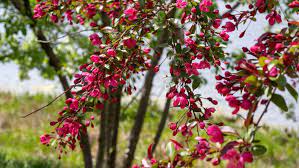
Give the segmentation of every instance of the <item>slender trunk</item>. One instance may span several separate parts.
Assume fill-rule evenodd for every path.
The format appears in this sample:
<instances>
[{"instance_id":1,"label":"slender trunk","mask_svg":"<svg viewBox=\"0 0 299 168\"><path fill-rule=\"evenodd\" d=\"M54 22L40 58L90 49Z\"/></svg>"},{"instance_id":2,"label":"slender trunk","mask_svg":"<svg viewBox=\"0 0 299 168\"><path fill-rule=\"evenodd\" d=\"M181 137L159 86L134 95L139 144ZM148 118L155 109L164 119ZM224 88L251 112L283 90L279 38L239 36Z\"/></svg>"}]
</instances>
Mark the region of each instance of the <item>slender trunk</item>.
<instances>
[{"instance_id":1,"label":"slender trunk","mask_svg":"<svg viewBox=\"0 0 299 168\"><path fill-rule=\"evenodd\" d=\"M165 47L160 47L160 45L166 43L168 39L169 33L166 27L164 30L158 38L157 44L155 50L156 53L153 58L151 63L152 67L146 74L144 84L141 93L141 97L134 124L132 129L131 130L129 138L129 143L128 150L125 155L123 162L123 168L129 168L132 164L134 157L136 149L137 144L139 140L139 138L144 121L144 119L147 109L151 91L152 90L153 82L155 75L153 68L158 65L160 59L163 51ZM168 12L166 17L173 17L175 14L176 8L173 8ZM173 4L176 0L170 0Z\"/></svg>"},{"instance_id":2,"label":"slender trunk","mask_svg":"<svg viewBox=\"0 0 299 168\"><path fill-rule=\"evenodd\" d=\"M100 124L98 144L97 154L96 163L96 168L106 168L107 166L107 162L110 143L112 138L112 134L109 133L111 132L109 129L110 122L107 120L111 119L110 114L110 113L113 109L113 104L112 104L107 101L105 101L105 107L103 111L100 116ZM105 12L102 12L101 15L102 18L101 19L103 22L103 26L109 26L111 21L109 17L107 16Z\"/></svg>"},{"instance_id":3,"label":"slender trunk","mask_svg":"<svg viewBox=\"0 0 299 168\"><path fill-rule=\"evenodd\" d=\"M44 34L43 31L38 28L36 22L32 17L32 12L29 0L17 1L19 0L11 0L11 2L14 6L19 12L21 15L26 16L30 19L30 27L39 41L47 41L47 39ZM40 44L42 48L45 52L49 60L49 65L54 68L57 73L57 75L64 90L68 90L69 88L69 84L65 75L59 74L62 69L60 61L58 57L54 52L53 49L49 43L44 43L40 42ZM81 137L81 141L80 143L82 147L83 156L84 158L85 168L92 168L92 159L90 147L87 130L86 133L82 134ZM70 91L69 91L65 93L66 98L68 98L72 97L72 95Z\"/></svg>"},{"instance_id":4,"label":"slender trunk","mask_svg":"<svg viewBox=\"0 0 299 168\"><path fill-rule=\"evenodd\" d=\"M96 168L100 168L104 167L105 156L106 142L106 130L107 120L106 120L109 104L106 102L105 101L104 109L100 115L100 128L99 133L98 146L97 153L96 164Z\"/></svg>"},{"instance_id":5,"label":"slender trunk","mask_svg":"<svg viewBox=\"0 0 299 168\"><path fill-rule=\"evenodd\" d=\"M151 91L152 89L153 84L153 80L155 76L155 72L154 72L153 68L158 65L159 61L161 57L160 55L163 51L163 47L162 49L161 47L154 50L160 53L154 55L154 58L153 58L151 63L152 67L146 74L144 83L143 88L141 92L141 97L134 124L132 129L131 130L129 138L129 142L128 151L125 155L125 157L123 163L123 167L125 168L129 168L133 162L134 156L141 131L144 121L144 119L147 109ZM166 42L168 36L168 32L164 31L159 38L157 46Z\"/></svg>"},{"instance_id":6,"label":"slender trunk","mask_svg":"<svg viewBox=\"0 0 299 168\"><path fill-rule=\"evenodd\" d=\"M113 125L113 120L115 108L115 104L111 102L107 103L109 104L109 109L108 113L106 117L106 123L107 121L106 128L106 149L105 153L106 163L104 167L107 167L107 163L109 159L109 155L111 148L112 133Z\"/></svg>"},{"instance_id":7,"label":"slender trunk","mask_svg":"<svg viewBox=\"0 0 299 168\"><path fill-rule=\"evenodd\" d=\"M85 168L92 168L93 166L92 167L92 162L91 147L89 142L89 138L88 133L86 128L84 132L82 130L81 134L80 145L82 150L84 162Z\"/></svg>"},{"instance_id":8,"label":"slender trunk","mask_svg":"<svg viewBox=\"0 0 299 168\"><path fill-rule=\"evenodd\" d=\"M113 113L113 122L112 120L113 125L111 126L113 126L111 130L112 130L111 142L110 147L107 164L109 168L113 168L117 165L115 165L117 154L117 140L118 136L119 120L121 109L121 90L122 90L121 88L117 91L116 96L118 99L116 103L114 104Z\"/></svg>"},{"instance_id":9,"label":"slender trunk","mask_svg":"<svg viewBox=\"0 0 299 168\"><path fill-rule=\"evenodd\" d=\"M165 103L164 109L162 115L158 128L158 129L155 136L153 145L152 149L152 153L154 153L155 149L156 149L157 145L158 144L164 128L165 127L166 121L168 117L170 105L171 103L171 99L167 99Z\"/></svg>"}]
</instances>

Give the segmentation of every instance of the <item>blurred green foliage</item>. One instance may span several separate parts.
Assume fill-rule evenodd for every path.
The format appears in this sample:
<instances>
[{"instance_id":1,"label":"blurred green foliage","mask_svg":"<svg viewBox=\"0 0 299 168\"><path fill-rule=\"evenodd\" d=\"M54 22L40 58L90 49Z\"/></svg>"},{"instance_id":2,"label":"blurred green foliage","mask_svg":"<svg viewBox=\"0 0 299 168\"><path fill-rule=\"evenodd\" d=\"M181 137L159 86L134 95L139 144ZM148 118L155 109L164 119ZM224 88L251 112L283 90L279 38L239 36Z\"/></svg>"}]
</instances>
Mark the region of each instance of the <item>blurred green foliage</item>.
<instances>
[{"instance_id":1,"label":"blurred green foliage","mask_svg":"<svg viewBox=\"0 0 299 168\"><path fill-rule=\"evenodd\" d=\"M0 168L29 168L60 167L83 167L82 158L80 150L71 151L65 155L59 161L57 153L53 148L39 144L39 135L52 130L48 123L55 118L56 114L63 106L63 99L56 102L44 110L26 118L19 118L24 115L41 106L46 104L54 97L41 94L33 95L25 94L16 96L10 93L0 93ZM294 131L286 131L282 129L276 129L267 127L263 127L257 134L257 139L262 141L259 143L263 145L268 149L266 153L255 160L253 164L247 165L250 167L273 167L277 168L296 167L299 163L298 155L299 155L298 133ZM161 109L157 103L159 101L152 101L145 119L145 123L141 134L140 143L138 143L135 159L139 164L143 158L147 156L147 148L152 143L161 115ZM122 118L119 130L118 149L119 160L123 155L127 146L127 140L134 118L138 105L134 103L122 114ZM171 137L171 131L167 128L165 128L155 154L156 157L161 157L165 155L165 148ZM214 120L223 122L233 127L240 131L241 120L228 118L218 115ZM92 147L92 154L96 156L98 130L97 126L89 130ZM175 116L179 116L184 112L170 108L170 121L176 121ZM210 163L200 161L194 165L208 167L212 167ZM180 113L177 115L174 113Z\"/></svg>"},{"instance_id":2,"label":"blurred green foliage","mask_svg":"<svg viewBox=\"0 0 299 168\"><path fill-rule=\"evenodd\" d=\"M23 15L16 10L9 0L0 0L0 62L14 62L19 66L21 79L30 78L27 73L33 69L37 69L41 74L41 76L47 79L53 79L57 75L54 69L48 63L48 58L34 35L32 27L29 26L32 21L30 18ZM83 33L89 31L82 27L70 26L64 23L54 24L49 21L49 17L39 20L38 19L36 29L42 30L45 35L48 39L51 46L54 50L54 52L60 60L62 67L62 71L60 73L72 77L72 74L77 71L78 66L84 63L89 59L88 55L92 52L93 48L90 44L87 36ZM34 0L30 0L32 9L37 1Z\"/></svg>"}]
</instances>

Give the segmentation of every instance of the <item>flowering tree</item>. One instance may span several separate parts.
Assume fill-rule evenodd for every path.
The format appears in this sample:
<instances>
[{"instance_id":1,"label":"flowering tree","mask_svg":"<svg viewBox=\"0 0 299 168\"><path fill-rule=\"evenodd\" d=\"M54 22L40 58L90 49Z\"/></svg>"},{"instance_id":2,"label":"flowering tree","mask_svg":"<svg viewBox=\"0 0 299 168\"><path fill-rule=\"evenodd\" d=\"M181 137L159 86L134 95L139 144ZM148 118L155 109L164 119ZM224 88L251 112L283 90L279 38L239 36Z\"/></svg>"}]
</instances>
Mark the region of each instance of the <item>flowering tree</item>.
<instances>
[{"instance_id":1,"label":"flowering tree","mask_svg":"<svg viewBox=\"0 0 299 168\"><path fill-rule=\"evenodd\" d=\"M234 6L226 4L227 12L220 16L216 1L208 0L189 1L185 0L170 1L134 0L127 1L97 0L82 1L74 0L39 0L34 9L34 19L49 17L51 21L57 24L66 22L74 26L79 25L91 27L94 32L89 36L90 42L94 49L89 61L79 67L80 72L74 75L75 79L71 88L73 97L66 100L66 105L58 114L57 120L50 123L55 129L52 134L44 134L39 138L44 145L54 144L57 150L61 153L69 149L73 150L81 138L87 131L87 127L93 127L95 118L92 113L101 113L101 131L106 131L105 126L116 127L115 131L108 130L109 137L101 136L103 145L108 137L108 143L116 143L119 111L121 96L134 92L135 84L132 78L138 74L148 71L136 118L141 121L134 124L129 140L129 146L122 167L131 167L150 93L154 76L165 61L159 62L164 48L167 50L166 59L170 59L169 72L172 79L166 97L173 101L172 106L186 110L179 120L169 123L169 128L174 131L168 146L175 148L166 158L155 158L152 152L153 145L149 146L147 159L143 160L141 164L132 167L191 167L197 159L210 161L214 166L226 159L227 167L244 167L246 163L252 162L255 155L263 154L266 148L256 143L255 135L259 128L262 119L272 102L286 112L288 108L283 96L279 92L288 91L297 100L298 94L290 82L298 83L299 60L298 22L292 19L292 15L298 15L299 1L295 0L284 2L285 6L281 7L282 3L276 0L260 0L243 2L247 9L243 11L235 11ZM233 109L232 115L237 115L240 110L246 111L244 118L244 128L248 133L246 137L222 123L215 123L210 119L216 111L217 101L208 95L195 94L199 81L200 69L218 69L215 77L218 82L215 87ZM233 62L224 61L232 55L223 51L226 42L230 40L230 33L235 31L243 24L248 24L247 28L240 33L239 38L246 36L246 29L253 29L250 25L250 21L256 21L256 16L266 12L266 19L271 26L285 21L289 24L278 32L264 32L251 47L243 47L244 57ZM113 149L108 158L108 165L114 167L116 147L112 145ZM99 151L97 167L102 167L101 159L104 154ZM257 109L262 109L261 115L254 118L257 114ZM229 64L233 66L233 70L226 68ZM113 121L105 125L106 120Z\"/></svg>"}]
</instances>

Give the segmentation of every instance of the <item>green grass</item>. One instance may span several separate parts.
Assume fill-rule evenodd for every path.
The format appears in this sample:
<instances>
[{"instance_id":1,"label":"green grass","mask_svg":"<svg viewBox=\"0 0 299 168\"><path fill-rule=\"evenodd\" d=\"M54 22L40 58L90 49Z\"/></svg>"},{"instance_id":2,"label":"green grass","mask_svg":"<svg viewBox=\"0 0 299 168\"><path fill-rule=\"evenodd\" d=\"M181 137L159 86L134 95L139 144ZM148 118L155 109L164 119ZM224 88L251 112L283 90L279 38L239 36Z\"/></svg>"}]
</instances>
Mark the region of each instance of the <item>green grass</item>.
<instances>
[{"instance_id":1,"label":"green grass","mask_svg":"<svg viewBox=\"0 0 299 168\"><path fill-rule=\"evenodd\" d=\"M7 93L0 93L0 168L27 168L67 167L83 167L81 151L77 149L62 156L61 160L57 159L57 152L52 148L39 144L39 136L44 133L52 130L48 123L52 120L54 120L57 113L63 106L63 98L53 104L44 110L37 113L26 118L21 118L22 115L29 113L50 101L53 97L41 94L33 95L25 94L17 96ZM259 131L256 137L262 141L260 142L268 148L266 154L255 160L255 162L247 167L268 168L268 167L283 168L287 167L294 168L299 167L299 158L298 133L292 131L288 132L280 130L268 128L264 128ZM160 119L161 111L158 106L152 103L146 116L144 125L137 148L135 162L139 163L147 154L147 147L152 142ZM127 139L134 120L134 116L136 112L137 104L133 104L126 112L121 114L121 122L119 132L119 140L118 163L120 163L128 142ZM156 152L156 156L162 156L164 152L163 148L165 147L171 135L170 129L165 129ZM96 156L97 145L98 127L89 130L92 146L92 155ZM224 117L218 116L215 120L220 120L239 129L234 120L225 119ZM182 112L171 109L171 120L176 121L175 113L182 113ZM205 163L204 167L208 167Z\"/></svg>"}]
</instances>

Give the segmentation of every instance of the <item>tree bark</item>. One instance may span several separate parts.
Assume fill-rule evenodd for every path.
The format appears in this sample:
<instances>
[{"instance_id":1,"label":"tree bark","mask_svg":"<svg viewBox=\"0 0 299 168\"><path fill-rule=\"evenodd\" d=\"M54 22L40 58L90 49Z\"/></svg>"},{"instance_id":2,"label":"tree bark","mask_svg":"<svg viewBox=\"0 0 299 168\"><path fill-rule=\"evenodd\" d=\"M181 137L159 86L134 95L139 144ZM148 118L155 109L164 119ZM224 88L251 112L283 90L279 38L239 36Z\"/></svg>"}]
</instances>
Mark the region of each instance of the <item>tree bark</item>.
<instances>
[{"instance_id":1,"label":"tree bark","mask_svg":"<svg viewBox=\"0 0 299 168\"><path fill-rule=\"evenodd\" d=\"M119 88L119 89L116 94L117 99L118 99L116 103L114 104L113 113L112 129L110 131L112 130L111 139L110 149L109 149L107 165L108 168L115 168L117 153L117 142L118 136L119 120L121 109L121 92L122 88Z\"/></svg>"},{"instance_id":2,"label":"tree bark","mask_svg":"<svg viewBox=\"0 0 299 168\"><path fill-rule=\"evenodd\" d=\"M100 128L99 133L98 146L97 153L96 164L96 168L102 168L105 164L105 158L106 140L106 130L107 120L106 120L109 104L106 102L105 101L104 108L104 109L100 115Z\"/></svg>"},{"instance_id":3,"label":"tree bark","mask_svg":"<svg viewBox=\"0 0 299 168\"><path fill-rule=\"evenodd\" d=\"M89 138L88 133L86 128L86 131L81 133L80 146L81 146L84 162L84 164L85 168L90 168L94 167L91 165L93 165L92 161L91 148L89 140Z\"/></svg>"},{"instance_id":4,"label":"tree bark","mask_svg":"<svg viewBox=\"0 0 299 168\"><path fill-rule=\"evenodd\" d=\"M37 27L36 22L33 18L32 12L29 0L25 0L21 1L17 0L11 0L11 2L14 6L19 12L21 14L29 18L31 22L30 23L30 27L39 41L47 41L47 39L44 34L42 30L41 30ZM59 74L62 69L62 67L60 61L58 57L54 52L53 49L49 43L44 43L40 42L40 44L42 48L45 52L49 60L49 65L54 68L56 72L62 86L64 90L68 90L70 86L69 85L67 78L65 75ZM85 168L92 168L92 158L88 135L87 130L86 133L82 134L81 137L80 143L82 147L82 149L84 160ZM69 91L65 93L66 98L68 98L72 97L72 95L70 91Z\"/></svg>"},{"instance_id":5,"label":"tree bark","mask_svg":"<svg viewBox=\"0 0 299 168\"><path fill-rule=\"evenodd\" d=\"M133 160L140 134L144 121L145 116L147 109L151 91L152 89L153 84L153 80L155 76L155 72L154 72L153 68L158 65L159 61L161 57L159 54L163 53L163 48L159 47L155 50L156 52L157 50L158 54L155 54L153 58L151 63L152 67L146 74L144 83L143 88L141 92L141 97L134 124L132 129L131 130L129 138L129 142L128 151L125 155L125 157L123 163L123 167L125 168L129 168L132 164ZM160 36L158 40L158 44L157 45L165 43L168 38L168 34L167 30L164 30L164 31Z\"/></svg>"},{"instance_id":6,"label":"tree bark","mask_svg":"<svg viewBox=\"0 0 299 168\"><path fill-rule=\"evenodd\" d=\"M110 122L113 121L113 115L110 113L114 111L115 107L114 108L115 105L107 101L104 102L105 106L104 110L102 113L100 117L100 129L99 133L98 146L96 162L96 168L102 168L102 167L106 168L108 164L109 155L110 147L112 144L112 137L111 128L109 127L113 127L113 123ZM105 12L101 12L101 19L103 23L103 27L108 26L111 24L111 20L110 19L106 14Z\"/></svg>"},{"instance_id":7,"label":"tree bark","mask_svg":"<svg viewBox=\"0 0 299 168\"><path fill-rule=\"evenodd\" d=\"M166 123L166 121L168 117L170 105L171 103L171 99L167 99L165 103L164 109L162 115L157 131L155 136L152 148L152 152L153 154L158 144L164 128Z\"/></svg>"}]
</instances>

